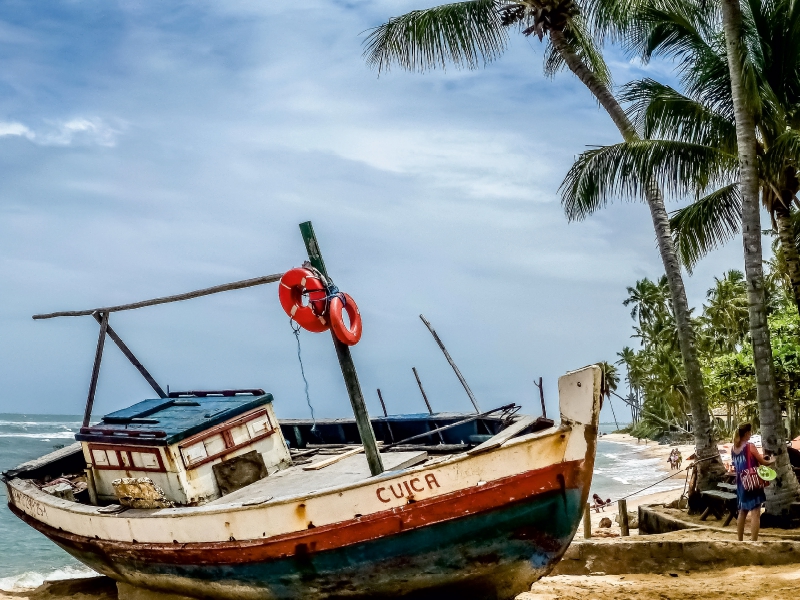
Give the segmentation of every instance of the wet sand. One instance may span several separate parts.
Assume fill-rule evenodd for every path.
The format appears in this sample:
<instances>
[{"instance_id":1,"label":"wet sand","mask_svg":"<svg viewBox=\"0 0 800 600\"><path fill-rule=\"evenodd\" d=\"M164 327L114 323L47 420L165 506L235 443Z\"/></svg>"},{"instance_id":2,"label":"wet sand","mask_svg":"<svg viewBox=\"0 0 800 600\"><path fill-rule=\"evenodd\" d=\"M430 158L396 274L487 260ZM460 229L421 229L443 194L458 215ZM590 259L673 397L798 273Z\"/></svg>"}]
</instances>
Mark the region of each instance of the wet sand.
<instances>
[{"instance_id":1,"label":"wet sand","mask_svg":"<svg viewBox=\"0 0 800 600\"><path fill-rule=\"evenodd\" d=\"M694 573L680 572L642 575L584 576L559 576L547 577L534 584L531 591L518 596L516 600L552 600L569 599L614 600L694 600L700 598L707 600L751 599L756 600L766 599L792 598L800 595L800 564L778 567L740 567L718 571Z\"/></svg>"},{"instance_id":2,"label":"wet sand","mask_svg":"<svg viewBox=\"0 0 800 600\"><path fill-rule=\"evenodd\" d=\"M797 597L800 593L800 564L778 567L740 567L718 571L710 571L693 573L677 572L658 574L571 576L561 575L545 578L534 584L531 591L518 596L516 600L548 600L575 599L598 600L694 600L698 598L709 600L753 599L760 600ZM0 600L117 600L116 588L111 580L102 577L85 580L73 580L46 584L34 591L21 593L0 592Z\"/></svg>"}]
</instances>

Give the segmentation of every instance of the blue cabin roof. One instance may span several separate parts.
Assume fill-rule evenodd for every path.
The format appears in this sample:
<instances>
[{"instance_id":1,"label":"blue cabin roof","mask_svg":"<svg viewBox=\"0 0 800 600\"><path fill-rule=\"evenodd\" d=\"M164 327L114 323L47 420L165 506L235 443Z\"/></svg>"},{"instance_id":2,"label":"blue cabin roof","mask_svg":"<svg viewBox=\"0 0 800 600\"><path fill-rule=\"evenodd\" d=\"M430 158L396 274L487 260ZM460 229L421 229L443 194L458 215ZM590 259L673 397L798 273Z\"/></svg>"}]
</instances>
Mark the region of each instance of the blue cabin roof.
<instances>
[{"instance_id":1,"label":"blue cabin roof","mask_svg":"<svg viewBox=\"0 0 800 600\"><path fill-rule=\"evenodd\" d=\"M272 402L272 395L263 393L255 396L251 394L247 395L163 398L145 400L129 407L104 416L102 421L90 427L82 428L75 436L77 441L135 445L162 446L173 444L251 410Z\"/></svg>"}]
</instances>

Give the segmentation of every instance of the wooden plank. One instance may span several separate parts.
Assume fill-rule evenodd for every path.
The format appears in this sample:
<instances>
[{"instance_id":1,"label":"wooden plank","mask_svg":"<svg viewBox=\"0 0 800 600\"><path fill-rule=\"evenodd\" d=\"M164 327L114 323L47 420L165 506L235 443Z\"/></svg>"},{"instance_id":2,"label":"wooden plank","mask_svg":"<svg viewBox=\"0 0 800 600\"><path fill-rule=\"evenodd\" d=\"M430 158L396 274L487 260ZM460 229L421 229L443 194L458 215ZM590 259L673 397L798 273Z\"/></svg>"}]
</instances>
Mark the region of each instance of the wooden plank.
<instances>
[{"instance_id":1,"label":"wooden plank","mask_svg":"<svg viewBox=\"0 0 800 600\"><path fill-rule=\"evenodd\" d=\"M221 285L176 295L152 299L129 304L75 311L62 311L51 313L34 315L33 320L39 320L59 317L76 316L87 316L99 312L108 313L134 309L195 298L217 293L271 283L279 281L284 273L275 274Z\"/></svg>"},{"instance_id":2,"label":"wooden plank","mask_svg":"<svg viewBox=\"0 0 800 600\"><path fill-rule=\"evenodd\" d=\"M493 413L512 409L516 407L515 403L511 403L479 414L475 414L462 420L419 434L403 439L390 445L386 446L387 449L392 447L401 445L411 441L426 437L433 433L444 431L478 419L483 418Z\"/></svg>"},{"instance_id":3,"label":"wooden plank","mask_svg":"<svg viewBox=\"0 0 800 600\"><path fill-rule=\"evenodd\" d=\"M109 313L104 311L100 319L100 330L96 349L96 353L91 378L90 384L84 416L82 423L82 427L89 427L99 374L106 335L107 332Z\"/></svg>"},{"instance_id":4,"label":"wooden plank","mask_svg":"<svg viewBox=\"0 0 800 600\"><path fill-rule=\"evenodd\" d=\"M14 477L21 473L35 470L73 454L82 453L81 444L79 441L71 444L43 456L23 463L5 472L9 478Z\"/></svg>"},{"instance_id":5,"label":"wooden plank","mask_svg":"<svg viewBox=\"0 0 800 600\"><path fill-rule=\"evenodd\" d=\"M364 447L363 446L350 450L319 462L304 466L303 469L307 471L313 471L322 469L349 457L360 453L364 451Z\"/></svg>"},{"instance_id":6,"label":"wooden plank","mask_svg":"<svg viewBox=\"0 0 800 600\"><path fill-rule=\"evenodd\" d=\"M160 398L166 398L167 395L150 374L111 327L107 325L107 334L115 343L122 352L150 385ZM96 312L93 316L99 322L102 320Z\"/></svg>"},{"instance_id":7,"label":"wooden plank","mask_svg":"<svg viewBox=\"0 0 800 600\"><path fill-rule=\"evenodd\" d=\"M368 465L363 456L355 455L323 469L315 471L305 471L301 466L293 467L279 471L247 487L205 505L210 506L239 502L246 502L259 497L273 496L275 499L282 498L303 496L323 489L341 485L350 485L369 479L371 476ZM395 471L410 467L426 460L426 454L423 450L416 452L402 452L381 454L387 471Z\"/></svg>"},{"instance_id":8,"label":"wooden plank","mask_svg":"<svg viewBox=\"0 0 800 600\"><path fill-rule=\"evenodd\" d=\"M534 422L535 418L531 416L525 415L511 425L483 443L468 451L468 454L475 454L493 449L499 446L516 435Z\"/></svg>"},{"instance_id":9,"label":"wooden plank","mask_svg":"<svg viewBox=\"0 0 800 600\"><path fill-rule=\"evenodd\" d=\"M353 410L358 429L372 475L378 475L384 471L382 460L377 448L376 440L349 347L340 341L331 330L331 334L334 345ZM330 282L330 278L325 266L311 222L309 221L300 224L301 233L304 240L311 265L316 269Z\"/></svg>"}]
</instances>

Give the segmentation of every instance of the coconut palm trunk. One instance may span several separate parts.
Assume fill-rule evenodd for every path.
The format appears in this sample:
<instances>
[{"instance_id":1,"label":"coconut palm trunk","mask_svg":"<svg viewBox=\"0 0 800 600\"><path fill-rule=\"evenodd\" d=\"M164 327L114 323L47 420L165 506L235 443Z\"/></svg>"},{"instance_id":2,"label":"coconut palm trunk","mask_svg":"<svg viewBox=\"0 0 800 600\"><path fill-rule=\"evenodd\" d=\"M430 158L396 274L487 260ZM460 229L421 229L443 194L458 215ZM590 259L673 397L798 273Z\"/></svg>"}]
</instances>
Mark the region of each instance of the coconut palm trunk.
<instances>
[{"instance_id":1,"label":"coconut palm trunk","mask_svg":"<svg viewBox=\"0 0 800 600\"><path fill-rule=\"evenodd\" d=\"M745 51L742 36L742 14L739 0L721 0L723 26L725 34L738 146L740 191L742 199L742 227L745 269L748 297L750 334L753 350L763 449L777 457L776 465L777 479L766 489L767 499L766 508L768 515L787 516L791 504L798 496L798 483L789 463L781 410L776 394L771 344L767 320L763 273L756 128L753 108L745 87L744 68Z\"/></svg>"},{"instance_id":2,"label":"coconut palm trunk","mask_svg":"<svg viewBox=\"0 0 800 600\"><path fill-rule=\"evenodd\" d=\"M659 249L669 286L684 367L689 404L692 411L692 423L698 459L708 459L700 463L698 486L700 490L713 488L723 471L721 460L711 458L719 454L714 439L700 364L697 353L694 329L690 319L690 312L679 261L675 250L667 213L661 191L655 181L646 186L646 199L651 215ZM562 31L554 29L550 33L550 40L569 68L589 90L610 116L625 141L633 141L639 139L637 132L621 106L608 87L587 66L567 42Z\"/></svg>"},{"instance_id":3,"label":"coconut palm trunk","mask_svg":"<svg viewBox=\"0 0 800 600\"><path fill-rule=\"evenodd\" d=\"M794 302L800 314L800 253L798 253L790 211L787 207L791 201L792 194L789 198L789 202L780 201L775 203L774 210L775 221L781 246L781 252L785 269L792 290Z\"/></svg>"}]
</instances>

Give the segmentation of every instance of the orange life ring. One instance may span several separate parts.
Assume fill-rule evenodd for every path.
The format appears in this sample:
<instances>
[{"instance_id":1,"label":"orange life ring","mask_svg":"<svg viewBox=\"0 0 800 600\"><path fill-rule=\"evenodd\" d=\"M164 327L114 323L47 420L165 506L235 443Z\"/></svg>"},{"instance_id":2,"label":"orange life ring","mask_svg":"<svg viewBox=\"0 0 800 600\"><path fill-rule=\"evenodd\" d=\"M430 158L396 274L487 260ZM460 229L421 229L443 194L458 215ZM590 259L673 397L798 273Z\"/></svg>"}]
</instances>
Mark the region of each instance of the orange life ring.
<instances>
[{"instance_id":1,"label":"orange life ring","mask_svg":"<svg viewBox=\"0 0 800 600\"><path fill-rule=\"evenodd\" d=\"M279 298L281 305L287 314L302 327L311 332L320 333L329 329L330 325L323 313L327 293L324 285L317 275L309 269L301 268L294 268L284 274L281 279L279 287ZM303 293L308 293L308 304L303 304Z\"/></svg>"},{"instance_id":2,"label":"orange life ring","mask_svg":"<svg viewBox=\"0 0 800 600\"><path fill-rule=\"evenodd\" d=\"M331 297L330 302L328 315L331 329L338 340L347 345L352 346L358 343L362 334L362 320L357 306L353 299L345 293ZM350 322L349 328L345 325L342 310L346 311Z\"/></svg>"}]
</instances>

